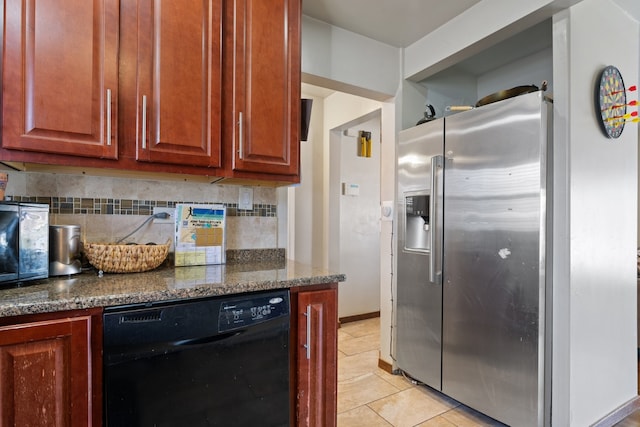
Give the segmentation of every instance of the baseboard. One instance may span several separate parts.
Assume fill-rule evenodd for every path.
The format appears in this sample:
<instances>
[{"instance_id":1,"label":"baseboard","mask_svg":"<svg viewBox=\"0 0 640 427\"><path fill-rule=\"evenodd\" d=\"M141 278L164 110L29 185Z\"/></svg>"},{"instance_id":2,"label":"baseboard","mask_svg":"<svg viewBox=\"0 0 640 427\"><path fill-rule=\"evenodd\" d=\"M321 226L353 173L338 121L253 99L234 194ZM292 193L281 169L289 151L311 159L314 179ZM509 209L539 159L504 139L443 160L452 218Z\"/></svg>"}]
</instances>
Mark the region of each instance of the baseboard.
<instances>
[{"instance_id":1,"label":"baseboard","mask_svg":"<svg viewBox=\"0 0 640 427\"><path fill-rule=\"evenodd\" d=\"M380 317L380 311L376 311L378 312L374 312L357 315L339 318L339 324L347 323L352 322L363 320Z\"/></svg>"},{"instance_id":2,"label":"baseboard","mask_svg":"<svg viewBox=\"0 0 640 427\"><path fill-rule=\"evenodd\" d=\"M610 427L615 425L640 408L640 396L636 396L636 397L632 399L618 408L613 411L592 425L591 427Z\"/></svg>"},{"instance_id":3,"label":"baseboard","mask_svg":"<svg viewBox=\"0 0 640 427\"><path fill-rule=\"evenodd\" d=\"M379 359L378 362L378 367L383 370L391 374L393 374L393 365L381 359Z\"/></svg>"}]
</instances>

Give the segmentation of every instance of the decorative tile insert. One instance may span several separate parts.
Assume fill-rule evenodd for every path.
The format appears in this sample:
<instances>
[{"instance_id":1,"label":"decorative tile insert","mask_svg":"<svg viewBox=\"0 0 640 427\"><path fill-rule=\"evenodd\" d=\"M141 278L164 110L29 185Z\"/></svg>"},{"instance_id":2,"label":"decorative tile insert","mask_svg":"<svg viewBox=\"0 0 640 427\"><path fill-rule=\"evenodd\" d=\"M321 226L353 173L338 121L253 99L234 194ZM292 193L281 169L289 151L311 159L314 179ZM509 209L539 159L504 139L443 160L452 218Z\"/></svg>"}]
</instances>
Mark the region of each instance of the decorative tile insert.
<instances>
[{"instance_id":1,"label":"decorative tile insert","mask_svg":"<svg viewBox=\"0 0 640 427\"><path fill-rule=\"evenodd\" d=\"M53 197L12 196L12 201L39 203L48 204L50 208L50 214L84 214L107 215L141 215L145 216L152 215L154 207L174 207L178 203L183 203L187 201L162 201L125 199L95 198ZM238 203L191 202L201 204L224 204L227 209L227 216L268 217L277 217L277 205L263 204L254 204L252 210L246 210L238 209Z\"/></svg>"}]
</instances>

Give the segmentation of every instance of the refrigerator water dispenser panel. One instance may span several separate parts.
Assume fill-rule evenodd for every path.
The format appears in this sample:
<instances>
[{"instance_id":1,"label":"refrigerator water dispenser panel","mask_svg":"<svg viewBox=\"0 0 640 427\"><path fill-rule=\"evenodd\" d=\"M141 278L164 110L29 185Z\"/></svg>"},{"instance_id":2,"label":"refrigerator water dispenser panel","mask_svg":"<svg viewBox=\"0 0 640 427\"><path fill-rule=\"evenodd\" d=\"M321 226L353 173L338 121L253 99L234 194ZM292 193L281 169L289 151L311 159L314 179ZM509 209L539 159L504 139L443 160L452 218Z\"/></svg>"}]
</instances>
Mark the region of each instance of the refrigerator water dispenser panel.
<instances>
[{"instance_id":1,"label":"refrigerator water dispenser panel","mask_svg":"<svg viewBox=\"0 0 640 427\"><path fill-rule=\"evenodd\" d=\"M405 195L405 249L416 251L430 251L430 217L429 213L430 201L430 194L413 194L411 195Z\"/></svg>"}]
</instances>

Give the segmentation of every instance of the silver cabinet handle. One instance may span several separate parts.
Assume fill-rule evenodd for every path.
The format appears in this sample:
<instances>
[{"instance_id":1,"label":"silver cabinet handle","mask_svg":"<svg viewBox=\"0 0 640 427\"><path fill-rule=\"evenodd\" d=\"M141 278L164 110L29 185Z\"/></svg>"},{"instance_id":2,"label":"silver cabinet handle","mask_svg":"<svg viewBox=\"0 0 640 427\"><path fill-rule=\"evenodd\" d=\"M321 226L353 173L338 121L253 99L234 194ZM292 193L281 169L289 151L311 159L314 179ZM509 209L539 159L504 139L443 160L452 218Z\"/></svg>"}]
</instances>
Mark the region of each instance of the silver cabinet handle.
<instances>
[{"instance_id":1,"label":"silver cabinet handle","mask_svg":"<svg viewBox=\"0 0 640 427\"><path fill-rule=\"evenodd\" d=\"M306 311L307 312L303 313L306 317L306 342L307 343L302 346L306 349L306 356L307 360L311 360L311 305L307 305Z\"/></svg>"},{"instance_id":2,"label":"silver cabinet handle","mask_svg":"<svg viewBox=\"0 0 640 427\"><path fill-rule=\"evenodd\" d=\"M107 146L111 146L111 126L112 118L111 95L111 89L107 89L106 94L106 104L107 109L106 114L106 142Z\"/></svg>"},{"instance_id":3,"label":"silver cabinet handle","mask_svg":"<svg viewBox=\"0 0 640 427\"><path fill-rule=\"evenodd\" d=\"M143 94L142 101L142 141L141 143L142 149L146 149L146 127L147 105L147 96Z\"/></svg>"},{"instance_id":4,"label":"silver cabinet handle","mask_svg":"<svg viewBox=\"0 0 640 427\"><path fill-rule=\"evenodd\" d=\"M238 126L238 142L239 146L238 150L239 158L243 160L243 113L239 111Z\"/></svg>"},{"instance_id":5,"label":"silver cabinet handle","mask_svg":"<svg viewBox=\"0 0 640 427\"><path fill-rule=\"evenodd\" d=\"M436 271L438 255L438 231L439 227L437 211L438 207L437 199L439 195L439 190L438 186L439 182L438 177L439 169L442 168L443 162L442 156L435 156L431 158L431 189L429 213L430 227L430 246L429 269L429 281L432 283L436 283L437 277Z\"/></svg>"}]
</instances>

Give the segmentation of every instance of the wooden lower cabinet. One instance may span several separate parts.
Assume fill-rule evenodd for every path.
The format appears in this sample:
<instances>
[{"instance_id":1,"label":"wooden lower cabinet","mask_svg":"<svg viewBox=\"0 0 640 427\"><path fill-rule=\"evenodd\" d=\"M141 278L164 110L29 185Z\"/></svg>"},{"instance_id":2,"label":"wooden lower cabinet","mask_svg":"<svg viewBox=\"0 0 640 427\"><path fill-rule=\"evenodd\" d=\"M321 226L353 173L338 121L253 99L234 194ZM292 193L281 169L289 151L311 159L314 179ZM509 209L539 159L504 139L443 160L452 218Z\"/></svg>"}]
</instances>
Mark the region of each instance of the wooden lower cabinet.
<instances>
[{"instance_id":1,"label":"wooden lower cabinet","mask_svg":"<svg viewBox=\"0 0 640 427\"><path fill-rule=\"evenodd\" d=\"M101 426L102 420L102 308L65 312L0 318L0 426ZM291 288L291 340L292 346L291 369L292 392L291 418L296 426L335 427L337 422L337 301L338 283Z\"/></svg>"},{"instance_id":2,"label":"wooden lower cabinet","mask_svg":"<svg viewBox=\"0 0 640 427\"><path fill-rule=\"evenodd\" d=\"M296 385L295 389L296 425L300 426L321 427L331 427L336 425L337 419L337 328L338 324L337 309L337 283L311 290L307 287L297 292L297 297L292 297L293 312L296 317L295 334L296 343L294 358L296 367L294 379Z\"/></svg>"},{"instance_id":3,"label":"wooden lower cabinet","mask_svg":"<svg viewBox=\"0 0 640 427\"><path fill-rule=\"evenodd\" d=\"M101 310L95 309L45 315L40 315L1 319L0 334L0 426L101 426L101 345L102 337Z\"/></svg>"}]
</instances>

